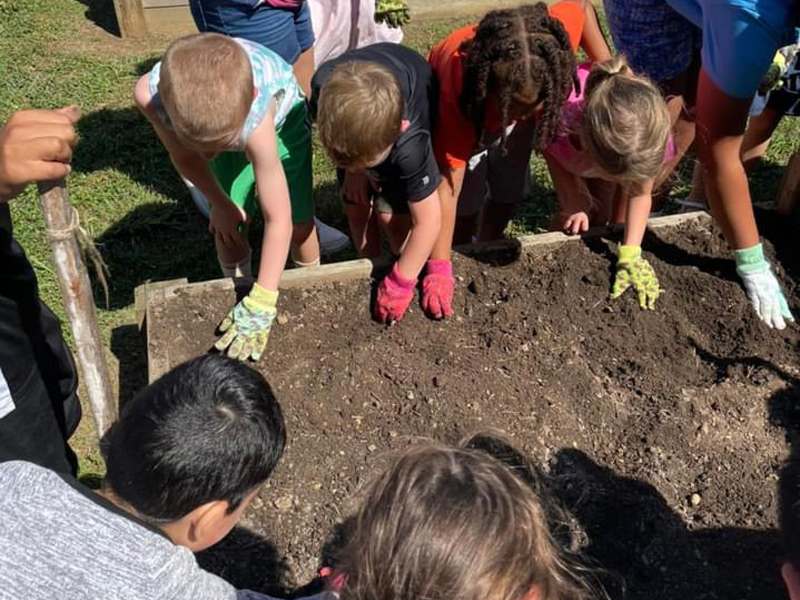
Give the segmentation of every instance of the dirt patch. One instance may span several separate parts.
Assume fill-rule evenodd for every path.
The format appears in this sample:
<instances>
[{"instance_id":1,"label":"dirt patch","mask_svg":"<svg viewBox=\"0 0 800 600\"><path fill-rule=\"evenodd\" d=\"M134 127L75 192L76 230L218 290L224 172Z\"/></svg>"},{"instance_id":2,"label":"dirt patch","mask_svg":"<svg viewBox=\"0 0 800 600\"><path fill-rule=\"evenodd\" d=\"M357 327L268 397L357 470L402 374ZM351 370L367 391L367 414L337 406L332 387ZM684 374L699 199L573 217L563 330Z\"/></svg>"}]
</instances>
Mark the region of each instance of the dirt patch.
<instances>
[{"instance_id":1,"label":"dirt patch","mask_svg":"<svg viewBox=\"0 0 800 600\"><path fill-rule=\"evenodd\" d=\"M548 471L558 496L572 510L586 535L585 555L610 573L603 577L612 597L657 600L746 597L755 600L781 597L775 492L778 469L788 450L781 421L784 409L800 398L800 336L795 326L781 333L766 329L752 314L734 274L724 241L715 230L693 225L651 235L645 245L665 291L654 312L640 311L631 293L615 303L607 300L614 256L607 240L568 243L536 257L525 256L505 267L459 257L455 317L447 322L430 322L416 306L402 323L386 329L369 319L370 283L364 282L282 294L282 316L260 365L285 409L291 441L284 458L242 525L248 528L203 557L204 563L240 585L271 591L292 589L315 578L327 539L353 510L371 473L382 466L389 455L425 436L451 441L487 427L501 430ZM151 318L170 324L169 339L152 340L154 352L166 343L175 362L207 351L214 339L214 328L231 302L229 292L203 296L181 294ZM796 252L789 245L775 248L789 272L778 269L796 310L798 306Z\"/></svg>"}]
</instances>

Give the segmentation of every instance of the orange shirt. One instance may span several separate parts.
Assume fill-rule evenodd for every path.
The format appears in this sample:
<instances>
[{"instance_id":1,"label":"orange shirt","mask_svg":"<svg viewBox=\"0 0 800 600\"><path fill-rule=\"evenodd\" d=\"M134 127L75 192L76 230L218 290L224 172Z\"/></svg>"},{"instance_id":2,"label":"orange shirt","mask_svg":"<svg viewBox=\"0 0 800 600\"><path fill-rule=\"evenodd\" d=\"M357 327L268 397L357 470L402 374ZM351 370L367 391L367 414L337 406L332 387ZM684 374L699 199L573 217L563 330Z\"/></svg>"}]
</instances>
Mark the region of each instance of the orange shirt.
<instances>
[{"instance_id":1,"label":"orange shirt","mask_svg":"<svg viewBox=\"0 0 800 600\"><path fill-rule=\"evenodd\" d=\"M477 25L471 25L455 31L430 51L428 59L439 82L439 95L437 117L434 135L434 152L441 169L454 169L465 168L467 162L475 150L478 140L474 125L462 115L459 105L459 98L463 85L464 57L460 49L463 42L474 37ZM567 0L563 0L550 7L549 12L563 24L569 36L572 49L576 52L583 33L585 16L581 4ZM501 126L499 115L494 113L486 115L484 130L490 134L498 132Z\"/></svg>"}]
</instances>

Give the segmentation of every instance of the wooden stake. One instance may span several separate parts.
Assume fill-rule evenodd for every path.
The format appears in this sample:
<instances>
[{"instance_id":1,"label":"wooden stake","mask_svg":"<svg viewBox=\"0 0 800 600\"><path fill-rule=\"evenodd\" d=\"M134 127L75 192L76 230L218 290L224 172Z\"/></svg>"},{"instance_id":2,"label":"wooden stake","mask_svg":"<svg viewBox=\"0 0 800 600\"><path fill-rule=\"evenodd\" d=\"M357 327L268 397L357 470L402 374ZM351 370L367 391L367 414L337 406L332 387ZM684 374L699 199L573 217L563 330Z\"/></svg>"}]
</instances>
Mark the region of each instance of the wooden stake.
<instances>
[{"instance_id":1,"label":"wooden stake","mask_svg":"<svg viewBox=\"0 0 800 600\"><path fill-rule=\"evenodd\" d=\"M72 208L64 179L39 184L39 190L48 236L51 240L58 279L76 347L82 376L87 392L99 439L116 419L116 409L113 398L105 352L99 333L98 321L90 282L79 244L76 237L78 226L76 215Z\"/></svg>"}]
</instances>

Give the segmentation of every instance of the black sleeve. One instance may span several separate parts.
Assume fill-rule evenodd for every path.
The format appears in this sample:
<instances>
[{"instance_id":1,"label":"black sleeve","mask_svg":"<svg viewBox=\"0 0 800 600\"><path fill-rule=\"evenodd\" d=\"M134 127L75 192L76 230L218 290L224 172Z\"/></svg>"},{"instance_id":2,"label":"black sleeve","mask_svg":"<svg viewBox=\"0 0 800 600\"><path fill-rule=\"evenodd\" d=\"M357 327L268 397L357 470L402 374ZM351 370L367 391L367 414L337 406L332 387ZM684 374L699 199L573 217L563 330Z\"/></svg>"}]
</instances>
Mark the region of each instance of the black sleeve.
<instances>
[{"instance_id":1,"label":"black sleeve","mask_svg":"<svg viewBox=\"0 0 800 600\"><path fill-rule=\"evenodd\" d=\"M390 157L392 173L387 173L388 185L384 185L384 193L409 202L414 202L423 200L432 194L438 187L441 179L439 169L433 151L430 132L422 130L408 132L399 139Z\"/></svg>"}]
</instances>

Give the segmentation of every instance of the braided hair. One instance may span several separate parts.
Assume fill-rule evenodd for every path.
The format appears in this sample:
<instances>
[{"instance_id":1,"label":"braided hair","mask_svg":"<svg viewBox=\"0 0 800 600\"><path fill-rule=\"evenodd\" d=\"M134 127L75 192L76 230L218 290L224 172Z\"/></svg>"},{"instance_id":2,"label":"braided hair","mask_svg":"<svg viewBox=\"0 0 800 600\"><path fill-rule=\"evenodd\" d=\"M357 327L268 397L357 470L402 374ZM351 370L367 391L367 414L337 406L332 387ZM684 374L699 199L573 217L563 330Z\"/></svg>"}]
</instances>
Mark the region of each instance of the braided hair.
<instances>
[{"instance_id":1,"label":"braided hair","mask_svg":"<svg viewBox=\"0 0 800 600\"><path fill-rule=\"evenodd\" d=\"M542 113L537 119L534 147L542 149L557 135L562 109L574 85L577 91L580 87L576 72L575 61L568 34L560 21L549 14L546 4L540 2L533 5L525 5L515 9L491 10L479 23L474 38L464 42L461 47L465 60L464 82L459 101L462 112L474 125L481 144L484 140L484 125L487 96L494 93L498 96L501 122L501 152L505 155L506 131L509 122L509 108L515 97L526 96L543 103Z\"/></svg>"}]
</instances>

